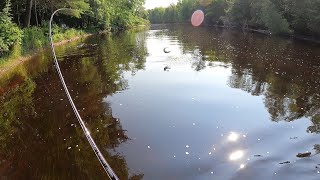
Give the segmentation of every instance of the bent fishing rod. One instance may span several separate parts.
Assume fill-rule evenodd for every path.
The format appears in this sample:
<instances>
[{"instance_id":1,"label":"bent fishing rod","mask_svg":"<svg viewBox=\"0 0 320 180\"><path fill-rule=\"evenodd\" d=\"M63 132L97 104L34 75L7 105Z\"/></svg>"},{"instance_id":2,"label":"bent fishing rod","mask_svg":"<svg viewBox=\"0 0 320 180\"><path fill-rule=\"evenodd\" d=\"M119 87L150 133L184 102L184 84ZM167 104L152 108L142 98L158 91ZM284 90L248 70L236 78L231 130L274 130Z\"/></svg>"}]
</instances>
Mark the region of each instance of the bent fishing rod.
<instances>
[{"instance_id":1,"label":"bent fishing rod","mask_svg":"<svg viewBox=\"0 0 320 180\"><path fill-rule=\"evenodd\" d=\"M70 104L85 135L87 139L95 154L103 168L111 180L119 180L119 179L110 166L104 157L93 139L90 134L90 133L80 115L75 105L67 87L58 62L55 51L52 38L52 23L54 15L60 11L65 10L69 11L73 9L66 8L62 8L53 12L50 19L49 26L49 35L50 43L56 69L64 89L65 93L67 96Z\"/></svg>"}]
</instances>

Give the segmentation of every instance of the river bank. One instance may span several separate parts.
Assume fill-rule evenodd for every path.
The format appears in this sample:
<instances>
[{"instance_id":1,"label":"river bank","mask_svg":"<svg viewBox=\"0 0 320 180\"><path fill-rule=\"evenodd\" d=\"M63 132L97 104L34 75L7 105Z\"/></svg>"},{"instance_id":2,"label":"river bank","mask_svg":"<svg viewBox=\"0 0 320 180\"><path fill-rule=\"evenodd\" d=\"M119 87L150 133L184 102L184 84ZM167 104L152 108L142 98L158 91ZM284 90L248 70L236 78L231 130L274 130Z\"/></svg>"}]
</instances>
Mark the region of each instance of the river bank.
<instances>
[{"instance_id":1,"label":"river bank","mask_svg":"<svg viewBox=\"0 0 320 180\"><path fill-rule=\"evenodd\" d=\"M51 47L47 46L46 47L35 50L33 53L16 57L10 58L1 64L0 65L0 77L2 77L9 73L11 71L16 67L24 62L29 60L31 59L37 54ZM78 40L82 38L84 38L94 35L91 33L88 33L73 37L69 39L65 39L54 43L54 46L59 46L64 45L71 42Z\"/></svg>"},{"instance_id":2,"label":"river bank","mask_svg":"<svg viewBox=\"0 0 320 180\"><path fill-rule=\"evenodd\" d=\"M20 45L24 47L13 48L10 56L0 59L0 78L1 78L10 72L16 67L24 62L29 60L33 58L37 54L41 52L50 48L49 41L48 37L44 35L43 29L32 30L31 36L27 38L30 42L24 43L27 45ZM91 36L95 34L102 34L116 32L122 30L116 30L114 29L110 31L105 30L103 31L89 31L77 30L72 28L69 30L64 31L66 32L62 32L61 28L55 26L55 29L58 29L58 34L53 35L54 46L61 46L74 41ZM149 27L149 24L139 25L133 26L128 29L141 30ZM39 30L40 38L37 37L38 33L33 33ZM25 53L26 49L31 51L29 53ZM36 43L38 45L32 45Z\"/></svg>"}]
</instances>

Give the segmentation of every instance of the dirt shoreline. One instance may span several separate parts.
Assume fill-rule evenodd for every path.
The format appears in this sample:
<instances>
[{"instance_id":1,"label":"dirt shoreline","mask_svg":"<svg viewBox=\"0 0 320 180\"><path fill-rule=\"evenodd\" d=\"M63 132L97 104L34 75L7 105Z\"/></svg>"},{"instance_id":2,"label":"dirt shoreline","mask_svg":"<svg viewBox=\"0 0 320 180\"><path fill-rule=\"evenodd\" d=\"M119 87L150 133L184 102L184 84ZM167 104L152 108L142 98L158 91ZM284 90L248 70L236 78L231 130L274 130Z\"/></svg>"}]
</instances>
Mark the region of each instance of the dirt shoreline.
<instances>
[{"instance_id":1,"label":"dirt shoreline","mask_svg":"<svg viewBox=\"0 0 320 180\"><path fill-rule=\"evenodd\" d=\"M16 67L24 62L29 60L33 57L40 52L45 50L51 47L48 47L50 46L43 48L36 51L36 52L29 55L21 56L17 58L11 59L10 59L8 63L3 65L4 66L0 67L0 78L1 78ZM84 34L84 35L73 37L75 38L68 39L58 42L54 43L54 46L59 46L64 45L82 38L88 37L94 35L92 34Z\"/></svg>"}]
</instances>

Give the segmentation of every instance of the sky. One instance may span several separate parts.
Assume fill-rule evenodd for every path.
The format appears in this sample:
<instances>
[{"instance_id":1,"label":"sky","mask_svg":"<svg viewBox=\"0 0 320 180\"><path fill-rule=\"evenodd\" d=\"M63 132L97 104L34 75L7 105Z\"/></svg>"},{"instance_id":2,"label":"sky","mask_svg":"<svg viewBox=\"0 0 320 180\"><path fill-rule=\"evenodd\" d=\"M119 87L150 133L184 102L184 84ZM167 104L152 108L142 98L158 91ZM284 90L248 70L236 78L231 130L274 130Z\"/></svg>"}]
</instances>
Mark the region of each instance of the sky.
<instances>
[{"instance_id":1,"label":"sky","mask_svg":"<svg viewBox=\"0 0 320 180\"><path fill-rule=\"evenodd\" d=\"M148 9L152 9L156 7L166 7L173 3L177 3L179 1L177 0L146 0L145 3L145 8Z\"/></svg>"}]
</instances>

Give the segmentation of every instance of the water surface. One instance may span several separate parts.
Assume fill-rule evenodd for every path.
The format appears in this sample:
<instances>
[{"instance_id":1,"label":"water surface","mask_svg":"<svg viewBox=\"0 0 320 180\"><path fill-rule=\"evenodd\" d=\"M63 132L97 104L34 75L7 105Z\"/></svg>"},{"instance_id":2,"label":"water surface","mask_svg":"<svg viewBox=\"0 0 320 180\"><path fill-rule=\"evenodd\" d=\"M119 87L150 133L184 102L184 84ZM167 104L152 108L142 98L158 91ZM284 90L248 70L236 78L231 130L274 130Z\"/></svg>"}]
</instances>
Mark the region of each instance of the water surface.
<instances>
[{"instance_id":1,"label":"water surface","mask_svg":"<svg viewBox=\"0 0 320 180\"><path fill-rule=\"evenodd\" d=\"M320 126L320 45L280 38L213 28L194 28L187 26L153 26L150 30L138 31L130 31L112 35L101 35L92 37L57 48L57 52L66 81L77 106L93 137L108 161L121 179L264 179L320 179L319 134ZM1 79L0 98L0 177L10 179L103 179L107 178L84 136L63 92L49 52L43 52L8 76ZM310 151L311 157L299 158L295 155ZM164 53L163 48L169 49L171 53Z\"/></svg>"}]
</instances>

